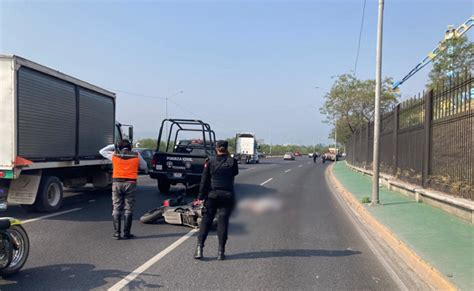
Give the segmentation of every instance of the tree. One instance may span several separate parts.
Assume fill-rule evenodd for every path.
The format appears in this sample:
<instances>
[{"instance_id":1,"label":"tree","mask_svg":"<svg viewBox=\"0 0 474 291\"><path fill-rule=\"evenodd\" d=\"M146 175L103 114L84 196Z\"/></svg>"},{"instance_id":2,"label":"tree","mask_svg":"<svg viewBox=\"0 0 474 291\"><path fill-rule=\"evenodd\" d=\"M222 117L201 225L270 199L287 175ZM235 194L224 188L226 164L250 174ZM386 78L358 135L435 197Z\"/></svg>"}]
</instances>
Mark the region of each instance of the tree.
<instances>
[{"instance_id":1,"label":"tree","mask_svg":"<svg viewBox=\"0 0 474 291\"><path fill-rule=\"evenodd\" d=\"M135 145L139 144L138 145L138 147L143 148L147 148L156 149L157 141L157 139L147 138L143 139L141 139L136 142Z\"/></svg>"},{"instance_id":2,"label":"tree","mask_svg":"<svg viewBox=\"0 0 474 291\"><path fill-rule=\"evenodd\" d=\"M470 41L466 35L459 37L455 37L448 39L441 43L440 48L443 50L434 58L432 70L430 71L429 76L430 81L427 87L432 89L437 85L458 74L462 74L464 71L471 70L474 63L474 44Z\"/></svg>"},{"instance_id":3,"label":"tree","mask_svg":"<svg viewBox=\"0 0 474 291\"><path fill-rule=\"evenodd\" d=\"M235 138L227 138L225 139L228 143L228 150L230 153L234 153L235 151Z\"/></svg>"},{"instance_id":4,"label":"tree","mask_svg":"<svg viewBox=\"0 0 474 291\"><path fill-rule=\"evenodd\" d=\"M351 74L343 74L338 77L331 89L325 96L325 103L320 109L321 113L327 116L327 123L337 124L337 138L339 143L346 143L351 135L362 125L373 119L374 112L375 86L375 80L360 80ZM391 90L392 78L385 78L382 83L381 106L381 112L389 111L387 110L397 103L396 95ZM330 133L330 138L334 138L334 130Z\"/></svg>"}]
</instances>

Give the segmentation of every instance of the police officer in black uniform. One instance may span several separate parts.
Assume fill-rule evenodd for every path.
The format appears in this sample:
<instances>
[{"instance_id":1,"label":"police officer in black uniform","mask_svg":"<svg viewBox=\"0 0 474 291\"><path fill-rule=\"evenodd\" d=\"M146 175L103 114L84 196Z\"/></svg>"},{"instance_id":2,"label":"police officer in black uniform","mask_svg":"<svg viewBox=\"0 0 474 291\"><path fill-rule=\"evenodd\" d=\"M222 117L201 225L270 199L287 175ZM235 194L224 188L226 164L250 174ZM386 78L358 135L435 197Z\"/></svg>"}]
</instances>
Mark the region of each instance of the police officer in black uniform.
<instances>
[{"instance_id":1,"label":"police officer in black uniform","mask_svg":"<svg viewBox=\"0 0 474 291\"><path fill-rule=\"evenodd\" d=\"M216 214L218 215L217 221L218 221L217 231L219 246L217 260L225 260L225 248L228 232L229 219L235 205L234 182L234 178L238 173L238 162L230 156L227 149L228 145L227 141L221 140L216 142L216 146L217 156L209 158L205 163L198 198L201 203L204 203L205 209L202 220L198 237L198 242L195 253L195 259L201 259L203 256L203 250L204 244Z\"/></svg>"}]
</instances>

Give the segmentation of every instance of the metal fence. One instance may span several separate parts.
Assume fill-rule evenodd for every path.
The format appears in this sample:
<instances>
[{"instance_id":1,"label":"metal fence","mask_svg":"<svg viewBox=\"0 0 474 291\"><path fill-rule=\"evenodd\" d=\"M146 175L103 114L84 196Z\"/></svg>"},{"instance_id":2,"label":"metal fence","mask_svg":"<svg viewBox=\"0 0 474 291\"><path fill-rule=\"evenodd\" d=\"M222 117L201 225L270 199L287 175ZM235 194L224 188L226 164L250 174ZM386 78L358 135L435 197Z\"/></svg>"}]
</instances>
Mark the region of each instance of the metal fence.
<instances>
[{"instance_id":1,"label":"metal fence","mask_svg":"<svg viewBox=\"0 0 474 291\"><path fill-rule=\"evenodd\" d=\"M452 195L474 200L474 93L472 72L467 72L454 78L434 89L399 104L391 111L384 114L381 119L380 148L380 168L382 172L394 175L403 180L420 185L425 188L431 188L445 192ZM346 145L347 161L356 166L367 168L372 167L373 145L373 123L369 122L357 130L351 137Z\"/></svg>"}]
</instances>

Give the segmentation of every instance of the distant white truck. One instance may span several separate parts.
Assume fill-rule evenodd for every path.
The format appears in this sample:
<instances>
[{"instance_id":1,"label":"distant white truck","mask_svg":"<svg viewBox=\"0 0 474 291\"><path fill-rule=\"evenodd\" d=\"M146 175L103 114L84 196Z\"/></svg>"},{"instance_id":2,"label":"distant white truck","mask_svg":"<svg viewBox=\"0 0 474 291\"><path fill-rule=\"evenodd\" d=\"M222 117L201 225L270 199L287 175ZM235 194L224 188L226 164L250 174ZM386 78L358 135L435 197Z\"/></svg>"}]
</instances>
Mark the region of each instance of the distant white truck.
<instances>
[{"instance_id":1,"label":"distant white truck","mask_svg":"<svg viewBox=\"0 0 474 291\"><path fill-rule=\"evenodd\" d=\"M244 163L259 163L259 157L257 141L256 142L255 134L251 133L237 133L235 143L235 151L234 158L238 160L239 162Z\"/></svg>"},{"instance_id":2,"label":"distant white truck","mask_svg":"<svg viewBox=\"0 0 474 291\"><path fill-rule=\"evenodd\" d=\"M57 71L17 56L0 55L0 203L5 206L5 202L19 204L27 210L52 211L60 208L63 200L63 186L68 187L81 186L90 183L98 187L105 187L111 184L111 161L102 158L98 151L102 148L122 138L122 125L115 122L116 94ZM133 139L133 128L128 125L128 138Z\"/></svg>"}]
</instances>

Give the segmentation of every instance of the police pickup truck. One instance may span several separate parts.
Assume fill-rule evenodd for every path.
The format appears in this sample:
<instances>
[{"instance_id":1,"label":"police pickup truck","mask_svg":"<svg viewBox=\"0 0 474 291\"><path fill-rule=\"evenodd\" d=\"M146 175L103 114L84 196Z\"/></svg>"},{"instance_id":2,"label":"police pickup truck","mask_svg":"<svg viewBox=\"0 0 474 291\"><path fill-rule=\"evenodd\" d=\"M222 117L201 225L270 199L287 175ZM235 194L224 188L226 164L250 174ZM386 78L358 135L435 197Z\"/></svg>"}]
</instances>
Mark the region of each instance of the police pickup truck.
<instances>
[{"instance_id":1,"label":"police pickup truck","mask_svg":"<svg viewBox=\"0 0 474 291\"><path fill-rule=\"evenodd\" d=\"M205 161L210 156L215 155L215 133L211 130L210 125L199 120L175 119L165 119L162 123L157 143L157 148L152 160L152 168L149 172L150 178L157 179L158 185L158 190L163 193L170 190L171 185L183 184L187 189L198 188L201 178ZM198 138L187 138L190 136L196 137L197 134ZM167 138L162 143L162 137Z\"/></svg>"}]
</instances>

